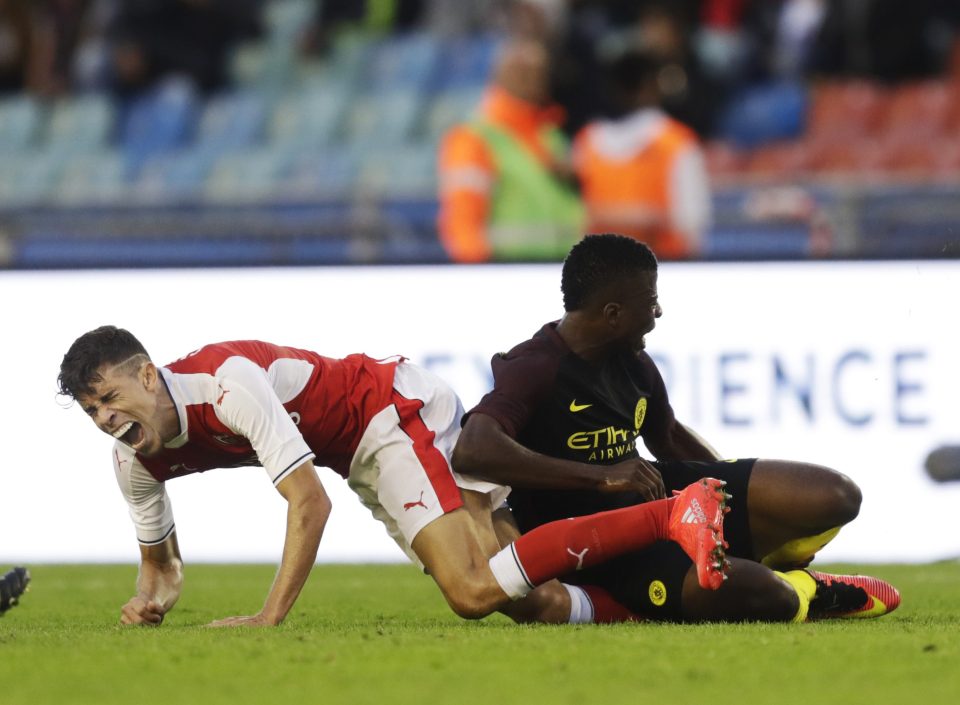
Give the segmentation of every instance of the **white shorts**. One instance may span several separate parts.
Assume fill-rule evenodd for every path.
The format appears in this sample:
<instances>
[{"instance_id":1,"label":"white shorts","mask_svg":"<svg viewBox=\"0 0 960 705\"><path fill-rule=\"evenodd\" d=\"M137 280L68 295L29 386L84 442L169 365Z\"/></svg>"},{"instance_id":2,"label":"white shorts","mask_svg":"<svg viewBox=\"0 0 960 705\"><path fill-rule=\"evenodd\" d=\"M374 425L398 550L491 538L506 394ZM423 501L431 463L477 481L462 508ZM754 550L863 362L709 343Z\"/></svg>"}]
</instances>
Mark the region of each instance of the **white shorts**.
<instances>
[{"instance_id":1,"label":"white shorts","mask_svg":"<svg viewBox=\"0 0 960 705\"><path fill-rule=\"evenodd\" d=\"M499 507L510 492L509 487L460 475L451 469L450 459L459 434L463 409L460 400L447 383L432 373L413 364L404 362L395 369L393 402L375 415L365 430L351 463L348 483L375 518L384 524L389 534L414 563L423 566L410 546L418 533L428 523L464 505L459 488L471 490L490 495L491 508Z\"/></svg>"}]
</instances>

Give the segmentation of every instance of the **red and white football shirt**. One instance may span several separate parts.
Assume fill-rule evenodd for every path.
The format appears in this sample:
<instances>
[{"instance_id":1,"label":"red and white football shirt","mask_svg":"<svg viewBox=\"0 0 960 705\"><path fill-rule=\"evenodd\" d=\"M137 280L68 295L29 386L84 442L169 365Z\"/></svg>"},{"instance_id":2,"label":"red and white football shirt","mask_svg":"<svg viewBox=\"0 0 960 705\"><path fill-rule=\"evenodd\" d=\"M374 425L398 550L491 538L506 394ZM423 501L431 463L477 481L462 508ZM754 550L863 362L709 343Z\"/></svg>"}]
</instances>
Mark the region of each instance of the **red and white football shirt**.
<instances>
[{"instance_id":1,"label":"red and white football shirt","mask_svg":"<svg viewBox=\"0 0 960 705\"><path fill-rule=\"evenodd\" d=\"M371 419L390 403L397 360L380 361L358 354L338 360L308 351L257 341L237 341L208 345L159 370L179 413L181 434L167 443L160 454L146 459L119 441L114 447L114 465L118 481L129 507L141 544L161 543L173 530L173 516L163 483L172 478L215 468L262 465L275 485L308 459L348 477L351 460Z\"/></svg>"}]
</instances>

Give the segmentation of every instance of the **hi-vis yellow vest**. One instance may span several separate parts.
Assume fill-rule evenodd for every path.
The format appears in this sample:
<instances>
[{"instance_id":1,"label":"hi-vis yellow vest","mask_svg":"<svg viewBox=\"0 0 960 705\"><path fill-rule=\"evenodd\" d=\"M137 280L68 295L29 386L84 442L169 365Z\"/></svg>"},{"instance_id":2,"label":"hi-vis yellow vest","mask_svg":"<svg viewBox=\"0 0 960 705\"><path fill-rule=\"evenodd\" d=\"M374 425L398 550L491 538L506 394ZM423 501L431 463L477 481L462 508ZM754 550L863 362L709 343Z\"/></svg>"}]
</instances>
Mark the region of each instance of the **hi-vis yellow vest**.
<instances>
[{"instance_id":1,"label":"hi-vis yellow vest","mask_svg":"<svg viewBox=\"0 0 960 705\"><path fill-rule=\"evenodd\" d=\"M517 139L502 129L484 121L475 121L468 126L485 140L491 151L498 174L491 197L491 210L488 236L495 260L562 260L572 246L582 237L585 215L579 196L572 186L562 182ZM559 158L566 152L566 139L558 129L545 126L542 137L549 150Z\"/></svg>"}]
</instances>

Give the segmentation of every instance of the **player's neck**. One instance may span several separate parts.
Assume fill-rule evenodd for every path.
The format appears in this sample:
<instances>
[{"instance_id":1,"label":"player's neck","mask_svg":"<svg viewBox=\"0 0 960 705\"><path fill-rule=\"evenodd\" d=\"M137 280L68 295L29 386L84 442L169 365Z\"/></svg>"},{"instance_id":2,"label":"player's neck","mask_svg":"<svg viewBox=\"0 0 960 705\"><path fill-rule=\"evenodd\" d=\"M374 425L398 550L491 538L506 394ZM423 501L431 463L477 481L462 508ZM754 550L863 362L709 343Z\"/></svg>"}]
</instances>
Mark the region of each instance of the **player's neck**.
<instances>
[{"instance_id":1,"label":"player's neck","mask_svg":"<svg viewBox=\"0 0 960 705\"><path fill-rule=\"evenodd\" d=\"M160 374L160 384L157 391L158 397L157 410L161 419L160 432L163 443L167 443L181 434L179 411L164 377Z\"/></svg>"},{"instance_id":2,"label":"player's neck","mask_svg":"<svg viewBox=\"0 0 960 705\"><path fill-rule=\"evenodd\" d=\"M597 333L594 327L577 312L567 312L556 326L556 332L572 352L579 357L589 362L596 362L609 354L611 346L609 341L603 340Z\"/></svg>"}]
</instances>

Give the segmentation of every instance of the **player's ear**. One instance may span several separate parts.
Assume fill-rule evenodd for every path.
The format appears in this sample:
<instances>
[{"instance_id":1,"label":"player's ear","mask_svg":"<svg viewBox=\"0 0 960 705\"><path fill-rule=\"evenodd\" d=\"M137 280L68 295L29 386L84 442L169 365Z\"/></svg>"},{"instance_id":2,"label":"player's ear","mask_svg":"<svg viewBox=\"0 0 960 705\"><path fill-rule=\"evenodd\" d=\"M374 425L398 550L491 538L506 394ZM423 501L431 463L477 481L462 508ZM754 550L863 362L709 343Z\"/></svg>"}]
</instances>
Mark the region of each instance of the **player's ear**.
<instances>
[{"instance_id":1,"label":"player's ear","mask_svg":"<svg viewBox=\"0 0 960 705\"><path fill-rule=\"evenodd\" d=\"M616 327L619 323L622 312L622 307L620 303L616 302L609 302L603 306L602 313L604 319L607 324L612 327Z\"/></svg>"},{"instance_id":2,"label":"player's ear","mask_svg":"<svg viewBox=\"0 0 960 705\"><path fill-rule=\"evenodd\" d=\"M149 359L141 368L141 379L146 390L152 391L156 388L159 378L159 374L157 368Z\"/></svg>"}]
</instances>

